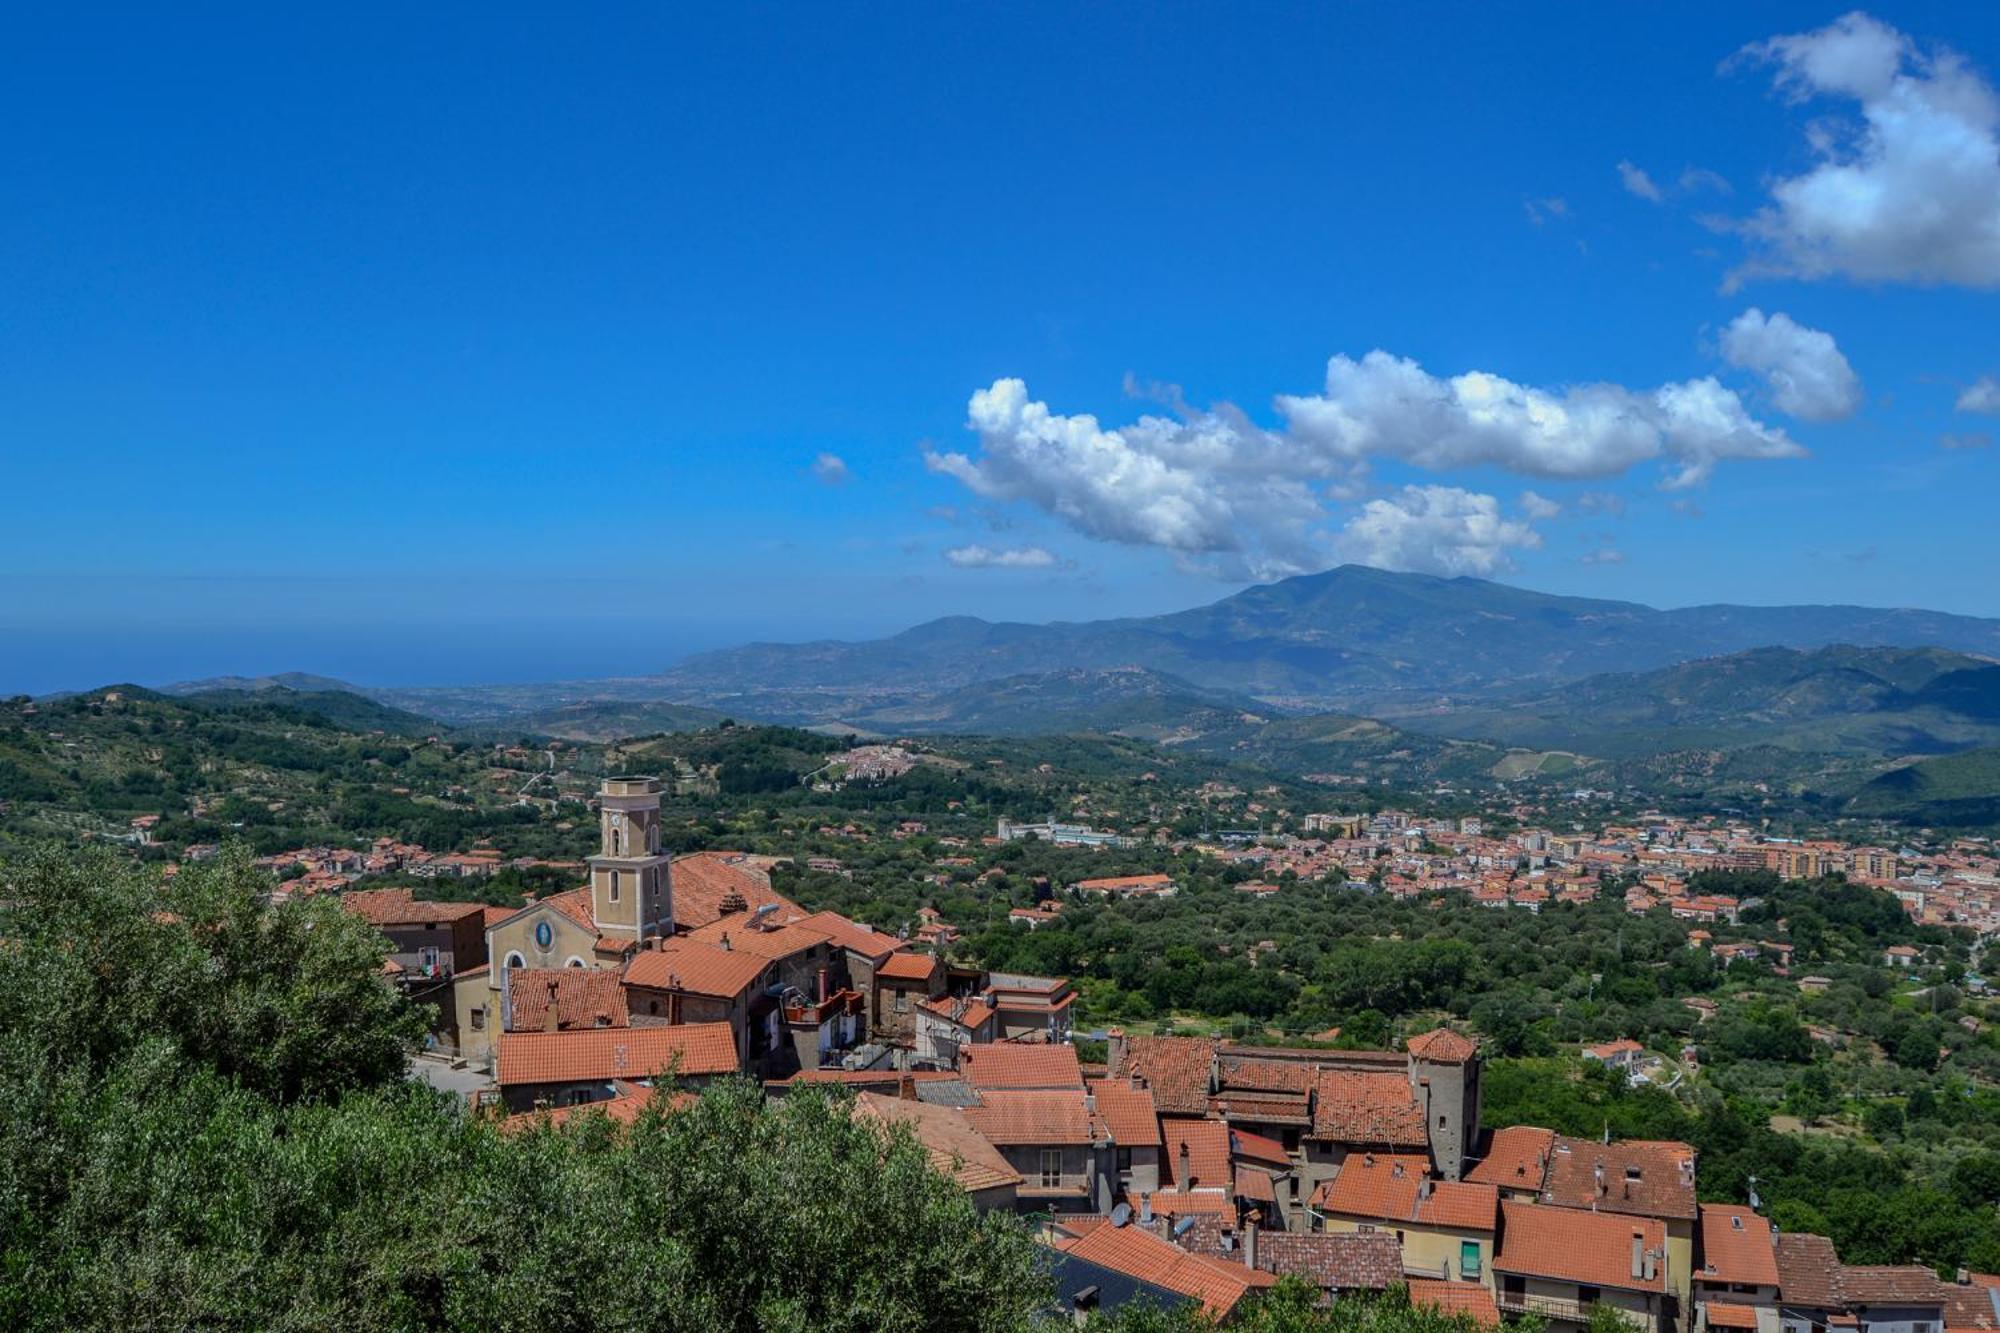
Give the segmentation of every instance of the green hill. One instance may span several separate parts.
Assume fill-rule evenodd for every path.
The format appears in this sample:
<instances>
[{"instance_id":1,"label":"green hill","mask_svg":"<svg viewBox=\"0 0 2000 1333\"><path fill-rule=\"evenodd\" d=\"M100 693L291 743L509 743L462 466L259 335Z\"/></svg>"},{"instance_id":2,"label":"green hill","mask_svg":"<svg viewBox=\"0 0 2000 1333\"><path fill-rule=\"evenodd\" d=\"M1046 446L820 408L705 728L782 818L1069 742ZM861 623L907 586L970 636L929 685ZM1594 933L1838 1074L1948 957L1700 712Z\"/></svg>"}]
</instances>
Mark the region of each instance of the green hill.
<instances>
[{"instance_id":1,"label":"green hill","mask_svg":"<svg viewBox=\"0 0 2000 1333\"><path fill-rule=\"evenodd\" d=\"M1861 786L1847 804L1847 814L1892 819L1916 825L1961 828L2000 828L2000 745L1935 757L1892 769Z\"/></svg>"}]
</instances>

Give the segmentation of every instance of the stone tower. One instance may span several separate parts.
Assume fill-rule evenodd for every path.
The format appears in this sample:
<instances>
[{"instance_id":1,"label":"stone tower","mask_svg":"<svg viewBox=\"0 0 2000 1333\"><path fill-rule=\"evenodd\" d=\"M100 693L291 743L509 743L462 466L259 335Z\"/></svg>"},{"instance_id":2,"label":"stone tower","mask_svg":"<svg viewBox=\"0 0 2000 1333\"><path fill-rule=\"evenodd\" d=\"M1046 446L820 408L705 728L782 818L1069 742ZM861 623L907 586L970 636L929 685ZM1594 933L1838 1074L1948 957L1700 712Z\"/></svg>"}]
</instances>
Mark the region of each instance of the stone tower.
<instances>
[{"instance_id":1,"label":"stone tower","mask_svg":"<svg viewBox=\"0 0 2000 1333\"><path fill-rule=\"evenodd\" d=\"M1406 1048L1411 1084L1425 1110L1425 1121L1433 1160L1440 1175L1446 1180L1459 1181L1467 1158L1479 1149L1481 1059L1474 1041L1445 1027L1409 1038Z\"/></svg>"},{"instance_id":2,"label":"stone tower","mask_svg":"<svg viewBox=\"0 0 2000 1333\"><path fill-rule=\"evenodd\" d=\"M653 777L607 777L600 790L601 834L600 853L590 858L593 924L610 942L641 941L673 934L673 917L670 857L660 852L660 783Z\"/></svg>"}]
</instances>

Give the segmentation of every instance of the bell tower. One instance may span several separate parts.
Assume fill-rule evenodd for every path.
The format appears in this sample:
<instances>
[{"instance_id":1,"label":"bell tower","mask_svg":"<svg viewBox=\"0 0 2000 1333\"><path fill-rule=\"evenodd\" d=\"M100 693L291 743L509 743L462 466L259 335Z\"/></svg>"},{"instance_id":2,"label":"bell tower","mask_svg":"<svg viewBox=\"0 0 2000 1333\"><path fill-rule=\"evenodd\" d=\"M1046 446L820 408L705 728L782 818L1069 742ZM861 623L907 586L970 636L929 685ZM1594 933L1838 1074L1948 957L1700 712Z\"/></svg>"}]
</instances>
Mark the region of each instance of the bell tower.
<instances>
[{"instance_id":1,"label":"bell tower","mask_svg":"<svg viewBox=\"0 0 2000 1333\"><path fill-rule=\"evenodd\" d=\"M605 779L600 790L600 853L590 858L593 924L613 941L629 940L637 942L673 934L673 920L670 857L660 852L660 783L653 777L614 777Z\"/></svg>"}]
</instances>

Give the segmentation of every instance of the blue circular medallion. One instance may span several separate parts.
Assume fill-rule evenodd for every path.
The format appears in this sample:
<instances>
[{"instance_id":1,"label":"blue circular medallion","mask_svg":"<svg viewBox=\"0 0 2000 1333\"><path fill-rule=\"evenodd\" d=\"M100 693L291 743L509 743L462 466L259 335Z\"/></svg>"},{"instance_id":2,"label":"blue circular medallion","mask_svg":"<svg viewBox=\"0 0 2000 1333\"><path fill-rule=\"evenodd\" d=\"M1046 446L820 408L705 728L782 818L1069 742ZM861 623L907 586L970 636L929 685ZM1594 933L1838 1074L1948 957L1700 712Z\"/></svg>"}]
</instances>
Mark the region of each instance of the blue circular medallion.
<instances>
[{"instance_id":1,"label":"blue circular medallion","mask_svg":"<svg viewBox=\"0 0 2000 1333\"><path fill-rule=\"evenodd\" d=\"M553 932L551 924L544 920L536 923L534 930L534 938L538 946L545 950L551 947L553 940Z\"/></svg>"}]
</instances>

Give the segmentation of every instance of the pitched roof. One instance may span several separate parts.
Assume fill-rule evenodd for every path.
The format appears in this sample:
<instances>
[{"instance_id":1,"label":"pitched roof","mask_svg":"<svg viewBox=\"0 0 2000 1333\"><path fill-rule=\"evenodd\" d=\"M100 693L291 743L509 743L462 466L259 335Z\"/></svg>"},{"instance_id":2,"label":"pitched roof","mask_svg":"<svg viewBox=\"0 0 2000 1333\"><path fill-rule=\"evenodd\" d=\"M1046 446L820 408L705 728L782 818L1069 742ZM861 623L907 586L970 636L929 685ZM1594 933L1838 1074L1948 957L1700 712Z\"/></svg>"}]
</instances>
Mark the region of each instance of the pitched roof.
<instances>
[{"instance_id":1,"label":"pitched roof","mask_svg":"<svg viewBox=\"0 0 2000 1333\"><path fill-rule=\"evenodd\" d=\"M1081 1091L1033 1091L982 1091L979 1104L959 1111L970 1125L992 1143L1001 1146L1084 1145L1092 1143L1091 1120Z\"/></svg>"},{"instance_id":2,"label":"pitched roof","mask_svg":"<svg viewBox=\"0 0 2000 1333\"><path fill-rule=\"evenodd\" d=\"M1478 1050L1476 1044L1469 1038L1451 1029L1442 1027L1407 1039L1405 1049L1413 1056L1432 1063L1461 1063L1476 1057Z\"/></svg>"},{"instance_id":3,"label":"pitched roof","mask_svg":"<svg viewBox=\"0 0 2000 1333\"><path fill-rule=\"evenodd\" d=\"M1196 1300L1219 1319L1228 1316L1253 1287L1259 1284L1239 1265L1191 1254L1134 1226L1103 1226L1094 1228L1082 1236L1059 1244L1064 1252Z\"/></svg>"},{"instance_id":4,"label":"pitched roof","mask_svg":"<svg viewBox=\"0 0 2000 1333\"><path fill-rule=\"evenodd\" d=\"M1753 1330L1757 1328L1758 1312L1756 1307L1741 1303L1710 1300L1703 1303L1708 1327Z\"/></svg>"},{"instance_id":5,"label":"pitched roof","mask_svg":"<svg viewBox=\"0 0 2000 1333\"><path fill-rule=\"evenodd\" d=\"M1207 1037L1133 1036L1126 1039L1121 1059L1113 1061L1109 1072L1112 1077L1137 1076L1147 1084L1161 1113L1173 1115L1205 1115L1209 1108L1210 1081L1216 1062L1217 1042Z\"/></svg>"},{"instance_id":6,"label":"pitched roof","mask_svg":"<svg viewBox=\"0 0 2000 1333\"><path fill-rule=\"evenodd\" d=\"M933 1166L969 1192L1021 1184L1021 1177L995 1148L956 1109L867 1092L856 1095L855 1112L886 1123L907 1124L928 1155Z\"/></svg>"},{"instance_id":7,"label":"pitched roof","mask_svg":"<svg viewBox=\"0 0 2000 1333\"><path fill-rule=\"evenodd\" d=\"M628 985L720 998L734 998L756 984L772 966L772 960L754 952L728 949L686 937L674 937L662 943L660 949L641 951L626 968L623 979Z\"/></svg>"},{"instance_id":8,"label":"pitched roof","mask_svg":"<svg viewBox=\"0 0 2000 1333\"><path fill-rule=\"evenodd\" d=\"M1597 1286L1658 1293L1664 1290L1665 1225L1657 1219L1527 1203L1503 1202L1500 1206L1502 1221L1495 1270ZM1635 1236L1644 1252L1657 1250L1662 1257L1654 1262L1652 1279L1632 1276L1632 1250Z\"/></svg>"},{"instance_id":9,"label":"pitched roof","mask_svg":"<svg viewBox=\"0 0 2000 1333\"><path fill-rule=\"evenodd\" d=\"M986 1043L963 1046L959 1052L959 1068L969 1082L978 1089L1056 1089L1084 1091L1084 1082L1075 1048L1069 1044Z\"/></svg>"},{"instance_id":10,"label":"pitched roof","mask_svg":"<svg viewBox=\"0 0 2000 1333\"><path fill-rule=\"evenodd\" d=\"M612 1098L573 1106L545 1107L510 1115L501 1123L504 1131L517 1132L538 1123L560 1126L578 1117L599 1114L618 1124L632 1124L653 1101L657 1090L650 1086L622 1086ZM697 1095L683 1090L668 1095L663 1105L670 1110L683 1109L698 1100Z\"/></svg>"},{"instance_id":11,"label":"pitched roof","mask_svg":"<svg viewBox=\"0 0 2000 1333\"><path fill-rule=\"evenodd\" d=\"M594 968L562 968L558 969L514 969L507 973L509 1006L508 1027L510 1031L543 1031L553 1002L560 1030L627 1027L630 1021L618 973Z\"/></svg>"},{"instance_id":12,"label":"pitched roof","mask_svg":"<svg viewBox=\"0 0 2000 1333\"><path fill-rule=\"evenodd\" d=\"M589 1029L555 1033L513 1032L501 1034L498 1045L498 1081L502 1087L622 1079L634 1080L662 1076L672 1070L682 1077L733 1073L738 1063L730 1024L716 1022L657 1027Z\"/></svg>"},{"instance_id":13,"label":"pitched roof","mask_svg":"<svg viewBox=\"0 0 2000 1333\"><path fill-rule=\"evenodd\" d=\"M675 925L685 931L695 930L724 918L724 901L740 896L744 913L775 902L779 906L778 916L789 919L805 915L798 905L771 889L768 875L750 865L739 852L703 851L677 857L671 863L670 878Z\"/></svg>"},{"instance_id":14,"label":"pitched roof","mask_svg":"<svg viewBox=\"0 0 2000 1333\"><path fill-rule=\"evenodd\" d=\"M796 924L820 931L839 947L872 959L882 959L902 946L901 940L862 924L854 922L836 912L823 911L800 917Z\"/></svg>"},{"instance_id":15,"label":"pitched roof","mask_svg":"<svg viewBox=\"0 0 2000 1333\"><path fill-rule=\"evenodd\" d=\"M1501 1322L1496 1300L1491 1290L1482 1283L1419 1278L1408 1280L1409 1299L1413 1307L1435 1309L1447 1315L1461 1314L1469 1316L1477 1326L1497 1329Z\"/></svg>"},{"instance_id":16,"label":"pitched roof","mask_svg":"<svg viewBox=\"0 0 2000 1333\"><path fill-rule=\"evenodd\" d=\"M875 977L879 980L916 981L929 982L943 966L942 959L934 955L905 950L892 954L875 968Z\"/></svg>"},{"instance_id":17,"label":"pitched roof","mask_svg":"<svg viewBox=\"0 0 2000 1333\"><path fill-rule=\"evenodd\" d=\"M1776 1260L1781 1298L1787 1304L1831 1310L1843 1305L1839 1287L1840 1268L1836 1248L1829 1238L1814 1233L1779 1233L1776 1238Z\"/></svg>"},{"instance_id":18,"label":"pitched roof","mask_svg":"<svg viewBox=\"0 0 2000 1333\"><path fill-rule=\"evenodd\" d=\"M1700 1205L1700 1228L1703 1262L1695 1276L1708 1281L1778 1287L1779 1273L1770 1221L1746 1207L1734 1205Z\"/></svg>"},{"instance_id":19,"label":"pitched roof","mask_svg":"<svg viewBox=\"0 0 2000 1333\"><path fill-rule=\"evenodd\" d=\"M337 898L344 909L376 926L413 925L453 922L472 916L484 917L484 905L474 902L440 902L415 899L409 889L386 888L344 892Z\"/></svg>"},{"instance_id":20,"label":"pitched roof","mask_svg":"<svg viewBox=\"0 0 2000 1333\"><path fill-rule=\"evenodd\" d=\"M1405 1075L1398 1073L1325 1069L1318 1071L1312 1137L1350 1143L1426 1147L1429 1143L1423 1112Z\"/></svg>"},{"instance_id":21,"label":"pitched roof","mask_svg":"<svg viewBox=\"0 0 2000 1333\"><path fill-rule=\"evenodd\" d=\"M1996 1292L1990 1284L1981 1282L1975 1274L1969 1282L1943 1284L1945 1302L1944 1323L1946 1329L1954 1333L1964 1330L1992 1329L2000 1325L2000 1306L1996 1306Z\"/></svg>"},{"instance_id":22,"label":"pitched roof","mask_svg":"<svg viewBox=\"0 0 2000 1333\"><path fill-rule=\"evenodd\" d=\"M1427 1180L1428 1158L1350 1154L1335 1177L1322 1183L1314 1195L1313 1207L1345 1216L1459 1229L1490 1231L1496 1226L1498 1193L1494 1186L1463 1182Z\"/></svg>"},{"instance_id":23,"label":"pitched roof","mask_svg":"<svg viewBox=\"0 0 2000 1333\"><path fill-rule=\"evenodd\" d=\"M748 917L732 915L678 937L727 949L756 955L769 960L779 960L828 944L828 936L821 931L796 923L773 925L752 926Z\"/></svg>"},{"instance_id":24,"label":"pitched roof","mask_svg":"<svg viewBox=\"0 0 2000 1333\"><path fill-rule=\"evenodd\" d=\"M1556 1137L1552 1130L1528 1126L1515 1126L1495 1130L1491 1133L1484 1158L1465 1174L1464 1179L1507 1189L1540 1191L1545 1177L1547 1162Z\"/></svg>"},{"instance_id":25,"label":"pitched roof","mask_svg":"<svg viewBox=\"0 0 2000 1333\"><path fill-rule=\"evenodd\" d=\"M971 1031L976 1031L988 1023L998 1012L983 999L969 999L965 997L947 995L919 1000L916 1007L939 1018Z\"/></svg>"},{"instance_id":26,"label":"pitched roof","mask_svg":"<svg viewBox=\"0 0 2000 1333\"><path fill-rule=\"evenodd\" d=\"M1390 1232L1349 1233L1267 1232L1258 1235L1258 1268L1282 1276L1295 1275L1325 1290L1384 1290L1404 1280L1401 1245Z\"/></svg>"},{"instance_id":27,"label":"pitched roof","mask_svg":"<svg viewBox=\"0 0 2000 1333\"><path fill-rule=\"evenodd\" d=\"M1697 1212L1694 1181L1694 1149L1677 1141L1626 1140L1607 1143L1558 1135L1551 1153L1543 1192L1545 1201L1569 1207L1693 1221Z\"/></svg>"},{"instance_id":28,"label":"pitched roof","mask_svg":"<svg viewBox=\"0 0 2000 1333\"><path fill-rule=\"evenodd\" d=\"M1125 1079L1105 1078L1086 1082L1087 1090L1094 1097L1096 1120L1113 1143L1120 1147L1158 1146L1162 1141L1160 1122L1151 1092Z\"/></svg>"},{"instance_id":29,"label":"pitched roof","mask_svg":"<svg viewBox=\"0 0 2000 1333\"><path fill-rule=\"evenodd\" d=\"M1944 1298L1943 1286L1929 1268L1915 1265L1843 1266L1838 1269L1839 1290L1847 1305L1942 1305Z\"/></svg>"},{"instance_id":30,"label":"pitched roof","mask_svg":"<svg viewBox=\"0 0 2000 1333\"><path fill-rule=\"evenodd\" d=\"M1211 1188L1229 1191L1234 1186L1228 1126L1219 1121L1172 1118L1162 1122L1163 1145L1159 1173L1161 1184L1183 1191L1199 1188Z\"/></svg>"}]
</instances>

